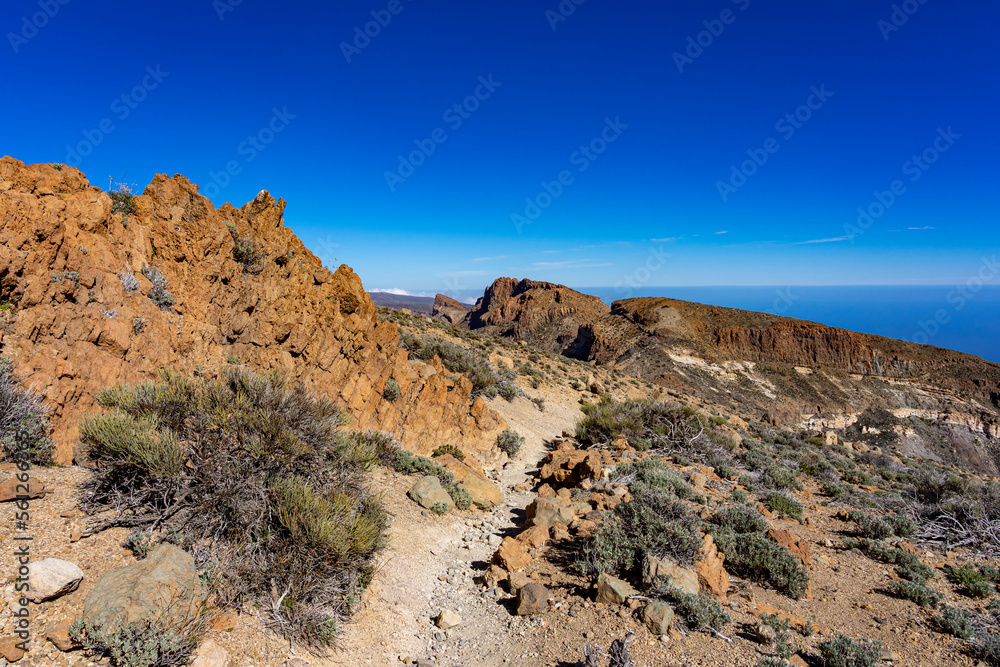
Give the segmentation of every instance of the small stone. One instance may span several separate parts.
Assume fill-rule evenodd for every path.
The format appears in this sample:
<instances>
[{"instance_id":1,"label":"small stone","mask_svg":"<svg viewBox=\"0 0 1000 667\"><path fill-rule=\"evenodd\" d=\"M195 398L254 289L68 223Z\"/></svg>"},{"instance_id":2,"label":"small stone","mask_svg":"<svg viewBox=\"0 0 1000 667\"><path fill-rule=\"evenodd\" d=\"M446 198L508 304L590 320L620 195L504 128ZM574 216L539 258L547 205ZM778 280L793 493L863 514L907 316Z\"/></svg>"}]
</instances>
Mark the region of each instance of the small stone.
<instances>
[{"instance_id":1,"label":"small stone","mask_svg":"<svg viewBox=\"0 0 1000 667\"><path fill-rule=\"evenodd\" d=\"M56 646L60 651L67 652L78 647L73 641L69 633L69 623L64 621L48 628L46 634L46 639Z\"/></svg>"},{"instance_id":2,"label":"small stone","mask_svg":"<svg viewBox=\"0 0 1000 667\"><path fill-rule=\"evenodd\" d=\"M437 617L436 623L437 627L443 630L447 630L462 623L462 618L454 612L450 610L442 610Z\"/></svg>"},{"instance_id":3,"label":"small stone","mask_svg":"<svg viewBox=\"0 0 1000 667\"><path fill-rule=\"evenodd\" d=\"M657 636L666 636L672 624L674 617L674 613L670 606L662 602L652 602L643 607L641 613L642 619L652 635Z\"/></svg>"},{"instance_id":4,"label":"small stone","mask_svg":"<svg viewBox=\"0 0 1000 667\"><path fill-rule=\"evenodd\" d=\"M526 584L520 588L517 593L517 607L516 614L523 616L542 614L546 610L549 593L545 586L539 583L534 582Z\"/></svg>"},{"instance_id":5,"label":"small stone","mask_svg":"<svg viewBox=\"0 0 1000 667\"><path fill-rule=\"evenodd\" d=\"M192 656L195 659L191 663L191 667L227 667L229 660L229 654L223 647L216 643L213 639L209 639L199 646L194 652Z\"/></svg>"},{"instance_id":6,"label":"small stone","mask_svg":"<svg viewBox=\"0 0 1000 667\"><path fill-rule=\"evenodd\" d=\"M618 605L623 603L629 596L637 594L636 590L626 582L610 575L603 573L598 577L596 602L612 605Z\"/></svg>"},{"instance_id":7,"label":"small stone","mask_svg":"<svg viewBox=\"0 0 1000 667\"><path fill-rule=\"evenodd\" d=\"M14 637L4 637L0 639L0 655L9 662L18 662L26 653L16 645L20 640Z\"/></svg>"},{"instance_id":8,"label":"small stone","mask_svg":"<svg viewBox=\"0 0 1000 667\"><path fill-rule=\"evenodd\" d=\"M409 497L423 507L428 510L439 504L444 505L448 511L455 509L455 504L448 492L441 486L440 481L436 476L430 475L422 477L408 492Z\"/></svg>"},{"instance_id":9,"label":"small stone","mask_svg":"<svg viewBox=\"0 0 1000 667\"><path fill-rule=\"evenodd\" d=\"M797 653L790 658L789 663L794 667L809 667L808 663L800 656Z\"/></svg>"},{"instance_id":10,"label":"small stone","mask_svg":"<svg viewBox=\"0 0 1000 667\"><path fill-rule=\"evenodd\" d=\"M51 558L29 563L30 589L24 594L33 601L39 603L59 597L75 590L84 576L82 570L74 564L64 560Z\"/></svg>"},{"instance_id":11,"label":"small stone","mask_svg":"<svg viewBox=\"0 0 1000 667\"><path fill-rule=\"evenodd\" d=\"M776 632L770 625L760 624L755 630L755 641L760 644L766 646L772 645L776 640Z\"/></svg>"},{"instance_id":12,"label":"small stone","mask_svg":"<svg viewBox=\"0 0 1000 667\"><path fill-rule=\"evenodd\" d=\"M36 477L29 477L27 482L21 482L15 477L10 478L0 483L0 502L12 501L22 497L29 499L43 498L49 490L47 490L44 483Z\"/></svg>"},{"instance_id":13,"label":"small stone","mask_svg":"<svg viewBox=\"0 0 1000 667\"><path fill-rule=\"evenodd\" d=\"M79 541L82 537L82 532L79 528L75 527L71 530L70 537L70 542L75 543Z\"/></svg>"}]
</instances>

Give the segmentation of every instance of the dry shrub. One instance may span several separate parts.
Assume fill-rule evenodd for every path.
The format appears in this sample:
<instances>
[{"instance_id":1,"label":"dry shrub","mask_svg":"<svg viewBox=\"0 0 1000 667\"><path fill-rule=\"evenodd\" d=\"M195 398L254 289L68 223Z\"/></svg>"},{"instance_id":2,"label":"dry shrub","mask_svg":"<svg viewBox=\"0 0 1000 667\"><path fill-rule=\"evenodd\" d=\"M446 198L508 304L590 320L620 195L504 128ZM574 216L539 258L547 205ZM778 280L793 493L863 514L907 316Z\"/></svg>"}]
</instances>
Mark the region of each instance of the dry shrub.
<instances>
[{"instance_id":1,"label":"dry shrub","mask_svg":"<svg viewBox=\"0 0 1000 667\"><path fill-rule=\"evenodd\" d=\"M25 461L38 465L47 465L51 463L53 444L48 434L50 429L49 412L43 402L42 395L23 385L21 377L17 375L15 363L5 357L0 357L0 452L6 460Z\"/></svg>"},{"instance_id":2,"label":"dry shrub","mask_svg":"<svg viewBox=\"0 0 1000 667\"><path fill-rule=\"evenodd\" d=\"M227 366L216 379L195 380L173 372L162 372L160 382L107 389L98 398L110 411L88 418L81 426L81 439L95 468L82 493L82 506L91 514L103 513L91 522L97 530L117 526L158 531L193 554L199 567L219 568L216 595L219 605L238 607L247 599L271 611L269 621L281 634L315 650L335 642L340 623L348 616L371 575L374 554L384 545L387 521L379 501L364 488L364 472L393 457L398 446L391 437L375 432L344 432L345 415L334 404L307 391L302 385L289 386L279 374L259 375L243 367Z\"/></svg>"}]
</instances>

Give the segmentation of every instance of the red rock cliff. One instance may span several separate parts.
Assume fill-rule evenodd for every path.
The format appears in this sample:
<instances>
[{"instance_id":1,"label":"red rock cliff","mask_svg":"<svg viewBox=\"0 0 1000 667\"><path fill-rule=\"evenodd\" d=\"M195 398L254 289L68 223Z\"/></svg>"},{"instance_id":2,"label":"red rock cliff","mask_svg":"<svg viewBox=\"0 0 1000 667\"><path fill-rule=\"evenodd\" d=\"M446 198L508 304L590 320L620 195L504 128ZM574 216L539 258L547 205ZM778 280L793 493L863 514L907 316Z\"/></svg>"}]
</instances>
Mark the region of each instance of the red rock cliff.
<instances>
[{"instance_id":1,"label":"red rock cliff","mask_svg":"<svg viewBox=\"0 0 1000 667\"><path fill-rule=\"evenodd\" d=\"M57 462L69 463L80 419L94 408L94 398L102 387L154 378L158 370L170 367L188 373L213 372L233 358L258 369L278 369L344 405L354 416L351 428L375 428L393 432L412 450L424 454L444 443L459 444L485 460L493 456L495 436L507 426L481 399L470 400L471 384L463 378L453 381L440 365L411 362L399 346L396 325L381 321L359 278L346 264L331 274L282 221L284 203L263 192L239 210L228 204L217 210L185 177L158 175L135 202L134 214L113 213L109 195L88 183L80 171L63 165L26 165L7 156L0 160L0 301L13 303L13 313L0 310L0 353L14 359L30 384L43 391L53 412ZM234 259L235 240L228 226L235 227L237 237L252 238L262 253L262 271L253 275ZM172 308L162 311L146 295L153 285L140 273L144 263L161 271L175 300ZM139 280L140 290L127 293L118 274L129 269ZM381 395L388 378L397 380L402 394L393 402Z\"/></svg>"}]
</instances>

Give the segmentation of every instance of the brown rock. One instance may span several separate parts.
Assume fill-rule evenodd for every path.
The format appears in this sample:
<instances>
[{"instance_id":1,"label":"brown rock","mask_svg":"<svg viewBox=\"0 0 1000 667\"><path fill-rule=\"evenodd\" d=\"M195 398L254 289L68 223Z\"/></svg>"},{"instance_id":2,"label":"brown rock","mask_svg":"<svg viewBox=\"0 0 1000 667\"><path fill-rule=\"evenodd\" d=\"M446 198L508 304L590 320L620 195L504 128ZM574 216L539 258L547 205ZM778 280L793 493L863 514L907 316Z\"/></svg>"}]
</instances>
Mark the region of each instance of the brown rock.
<instances>
[{"instance_id":1,"label":"brown rock","mask_svg":"<svg viewBox=\"0 0 1000 667\"><path fill-rule=\"evenodd\" d=\"M773 515L762 503L758 502L755 507L766 519L773 519Z\"/></svg>"},{"instance_id":2,"label":"brown rock","mask_svg":"<svg viewBox=\"0 0 1000 667\"><path fill-rule=\"evenodd\" d=\"M789 663L792 667L809 667L808 663L799 655L795 654L790 658Z\"/></svg>"},{"instance_id":3,"label":"brown rock","mask_svg":"<svg viewBox=\"0 0 1000 667\"><path fill-rule=\"evenodd\" d=\"M555 497L556 493L554 489L547 483L539 487L537 495L541 498L550 497Z\"/></svg>"},{"instance_id":4,"label":"brown rock","mask_svg":"<svg viewBox=\"0 0 1000 667\"><path fill-rule=\"evenodd\" d=\"M499 486L493 482L474 476L469 476L460 484L470 495L473 505L482 510L489 510L503 504L503 495Z\"/></svg>"},{"instance_id":5,"label":"brown rock","mask_svg":"<svg viewBox=\"0 0 1000 667\"><path fill-rule=\"evenodd\" d=\"M512 594L516 594L519 590L530 583L532 581L524 571L511 572L507 581L509 590Z\"/></svg>"},{"instance_id":6,"label":"brown rock","mask_svg":"<svg viewBox=\"0 0 1000 667\"><path fill-rule=\"evenodd\" d=\"M35 477L29 477L27 482L21 482L15 477L10 478L0 483L0 502L12 501L22 497L29 499L43 498L49 490L46 489L45 484Z\"/></svg>"},{"instance_id":7,"label":"brown rock","mask_svg":"<svg viewBox=\"0 0 1000 667\"><path fill-rule=\"evenodd\" d=\"M434 461L452 473L456 482L464 482L471 477L486 481L487 477L481 466L475 460L470 457L466 457L465 461L461 461L450 454L445 454L434 458Z\"/></svg>"},{"instance_id":8,"label":"brown rock","mask_svg":"<svg viewBox=\"0 0 1000 667\"><path fill-rule=\"evenodd\" d=\"M546 611L549 593L545 586L539 583L529 583L518 589L517 594L517 604L516 613L523 616L540 614Z\"/></svg>"},{"instance_id":9,"label":"brown rock","mask_svg":"<svg viewBox=\"0 0 1000 667\"><path fill-rule=\"evenodd\" d=\"M25 655L25 651L17 646L21 640L14 637L4 637L0 639L0 655L9 662L17 662Z\"/></svg>"},{"instance_id":10,"label":"brown rock","mask_svg":"<svg viewBox=\"0 0 1000 667\"><path fill-rule=\"evenodd\" d=\"M454 299L440 293L436 295L432 312L432 318L454 324L460 323L467 315L470 311L469 307Z\"/></svg>"},{"instance_id":11,"label":"brown rock","mask_svg":"<svg viewBox=\"0 0 1000 667\"><path fill-rule=\"evenodd\" d=\"M691 569L686 568L668 559L658 559L646 553L642 567L642 575L643 583L647 586L651 586L659 579L668 579L671 586L689 594L696 594L701 591L697 573Z\"/></svg>"},{"instance_id":12,"label":"brown rock","mask_svg":"<svg viewBox=\"0 0 1000 667\"><path fill-rule=\"evenodd\" d=\"M499 457L494 442L507 423L480 398L470 400L471 384L466 378L453 379L439 363L413 363L399 346L397 325L379 321L375 307L355 272L343 265L331 274L283 222L285 203L264 191L240 209L227 204L217 209L186 177L158 175L135 200L136 209L127 221L112 212L108 194L90 185L80 170L68 166L28 165L10 157L0 159L0 233L0 262L4 299L19 304L11 326L0 333L5 355L17 359L28 384L45 388L45 398L52 410L56 463L70 464L81 418L95 410L95 398L105 386L155 379L163 367L191 374L198 363L210 372L225 365L227 355L238 355L250 367L283 370L290 381L299 381L352 413L352 428L383 430L397 435L407 450L427 456L440 442L461 442L465 452L487 462ZM162 311L144 295L150 284L140 273L143 262L161 270L176 301L171 312ZM238 237L252 237L264 257L257 273L246 271L234 258L235 242L225 223L233 225ZM127 268L139 277L140 291L127 296L117 273ZM380 391L389 377L396 378L402 392L396 401L384 400ZM144 335L133 335L131 323L136 316L148 320ZM104 316L101 309L118 313L115 319ZM53 282L52 274L68 276Z\"/></svg>"},{"instance_id":13,"label":"brown rock","mask_svg":"<svg viewBox=\"0 0 1000 667\"><path fill-rule=\"evenodd\" d=\"M535 525L521 532L516 539L524 543L531 548L539 548L543 546L549 538L549 528L544 525Z\"/></svg>"},{"instance_id":14,"label":"brown rock","mask_svg":"<svg viewBox=\"0 0 1000 667\"><path fill-rule=\"evenodd\" d=\"M575 529L578 536L586 538L592 536L598 527L597 523L591 520L584 519L579 521L575 525Z\"/></svg>"},{"instance_id":15,"label":"brown rock","mask_svg":"<svg viewBox=\"0 0 1000 667\"><path fill-rule=\"evenodd\" d=\"M573 514L563 501L557 498L538 498L526 508L526 516L529 525L544 525L551 528L559 524L567 526L573 521Z\"/></svg>"},{"instance_id":16,"label":"brown rock","mask_svg":"<svg viewBox=\"0 0 1000 667\"><path fill-rule=\"evenodd\" d=\"M729 588L729 578L724 566L725 555L719 553L711 535L705 535L702 550L702 558L696 562L699 583L704 590L717 597L725 599Z\"/></svg>"},{"instance_id":17,"label":"brown rock","mask_svg":"<svg viewBox=\"0 0 1000 667\"><path fill-rule=\"evenodd\" d=\"M670 606L662 602L650 602L644 606L641 612L641 618L651 634L657 637L667 635L671 627L674 617L674 613Z\"/></svg>"},{"instance_id":18,"label":"brown rock","mask_svg":"<svg viewBox=\"0 0 1000 667\"><path fill-rule=\"evenodd\" d=\"M524 544L511 537L505 537L494 556L493 561L502 568L509 572L522 569L530 563L531 559Z\"/></svg>"},{"instance_id":19,"label":"brown rock","mask_svg":"<svg viewBox=\"0 0 1000 667\"><path fill-rule=\"evenodd\" d=\"M570 539L570 535L566 526L560 525L555 525L551 530L551 536L553 540L566 540Z\"/></svg>"},{"instance_id":20,"label":"brown rock","mask_svg":"<svg viewBox=\"0 0 1000 667\"><path fill-rule=\"evenodd\" d=\"M237 615L227 611L223 611L215 615L212 619L211 626L213 630L221 630L228 631L234 629L238 621Z\"/></svg>"},{"instance_id":21,"label":"brown rock","mask_svg":"<svg viewBox=\"0 0 1000 667\"><path fill-rule=\"evenodd\" d=\"M60 651L67 652L80 647L72 639L69 632L69 622L63 621L47 628L45 638L57 647Z\"/></svg>"},{"instance_id":22,"label":"brown rock","mask_svg":"<svg viewBox=\"0 0 1000 667\"><path fill-rule=\"evenodd\" d=\"M596 602L611 605L618 605L623 603L629 596L638 594L636 590L626 582L603 572L599 577L597 583L597 591Z\"/></svg>"},{"instance_id":23,"label":"brown rock","mask_svg":"<svg viewBox=\"0 0 1000 667\"><path fill-rule=\"evenodd\" d=\"M768 531L768 537L775 542L789 551L806 567L810 567L813 562L808 544L803 540L796 537L786 530L779 530L772 527Z\"/></svg>"},{"instance_id":24,"label":"brown rock","mask_svg":"<svg viewBox=\"0 0 1000 667\"><path fill-rule=\"evenodd\" d=\"M920 557L923 556L923 552L909 541L904 540L897 542L894 546L899 549L909 554Z\"/></svg>"},{"instance_id":25,"label":"brown rock","mask_svg":"<svg viewBox=\"0 0 1000 667\"><path fill-rule=\"evenodd\" d=\"M495 564L491 564L483 576L483 584L489 588L496 586L503 582L508 580L508 572L503 568Z\"/></svg>"}]
</instances>

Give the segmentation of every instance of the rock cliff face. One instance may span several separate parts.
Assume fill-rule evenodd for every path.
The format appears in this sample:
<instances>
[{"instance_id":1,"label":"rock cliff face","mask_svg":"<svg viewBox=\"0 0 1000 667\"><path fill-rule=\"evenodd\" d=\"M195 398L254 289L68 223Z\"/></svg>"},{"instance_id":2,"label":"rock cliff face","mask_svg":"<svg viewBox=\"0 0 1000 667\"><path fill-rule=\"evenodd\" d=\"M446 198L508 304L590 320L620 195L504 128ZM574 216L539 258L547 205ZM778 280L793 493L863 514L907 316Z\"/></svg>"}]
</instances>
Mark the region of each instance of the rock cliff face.
<instances>
[{"instance_id":1,"label":"rock cliff face","mask_svg":"<svg viewBox=\"0 0 1000 667\"><path fill-rule=\"evenodd\" d=\"M495 453L494 440L506 423L480 399L470 400L471 384L463 378L454 382L439 363L411 362L398 344L398 331L392 323L380 322L359 278L346 264L331 274L283 223L284 202L264 192L239 209L227 204L217 210L185 177L158 175L136 200L133 214L114 213L109 195L88 183L81 171L62 165L26 165L7 156L0 161L0 302L12 305L0 311L0 353L14 359L30 384L42 391L53 410L57 462L69 463L80 419L94 408L95 395L105 386L151 379L163 367L190 373L212 373L226 363L240 362L261 370L278 369L342 404L354 417L351 428L375 428L393 432L413 451L426 454L440 444L455 443L488 461ZM145 264L162 273L175 302L162 310L147 295L154 286L141 270ZM237 240L255 245L261 258L250 270L235 258ZM394 402L384 399L381 393L390 377L397 381L402 392ZM120 273L136 275L139 290L127 290Z\"/></svg>"},{"instance_id":2,"label":"rock cliff face","mask_svg":"<svg viewBox=\"0 0 1000 667\"><path fill-rule=\"evenodd\" d=\"M471 309L463 303L440 293L436 295L433 306L432 317L436 319L454 324L458 324L462 322L469 313Z\"/></svg>"},{"instance_id":3,"label":"rock cliff face","mask_svg":"<svg viewBox=\"0 0 1000 667\"><path fill-rule=\"evenodd\" d=\"M498 278L487 290L463 321L464 325L473 330L483 330L487 333L528 341L544 349L574 357L586 355L592 342L591 325L609 312L610 308L597 297L586 295L561 285L539 281Z\"/></svg>"}]
</instances>

